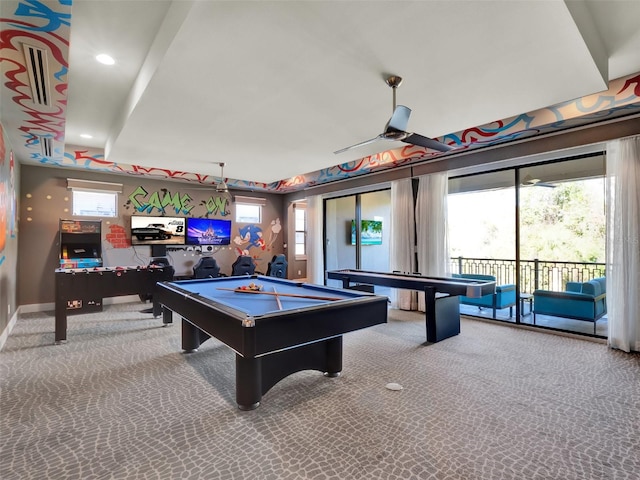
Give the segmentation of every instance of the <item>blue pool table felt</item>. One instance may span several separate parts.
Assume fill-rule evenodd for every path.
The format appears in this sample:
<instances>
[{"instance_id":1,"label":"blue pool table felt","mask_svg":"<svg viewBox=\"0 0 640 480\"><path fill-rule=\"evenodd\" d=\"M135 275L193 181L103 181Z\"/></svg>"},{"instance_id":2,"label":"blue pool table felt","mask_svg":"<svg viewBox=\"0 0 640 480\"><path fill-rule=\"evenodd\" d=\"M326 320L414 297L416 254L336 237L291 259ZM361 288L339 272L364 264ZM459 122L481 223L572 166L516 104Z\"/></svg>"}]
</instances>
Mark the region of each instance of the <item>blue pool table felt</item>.
<instances>
[{"instance_id":1,"label":"blue pool table felt","mask_svg":"<svg viewBox=\"0 0 640 480\"><path fill-rule=\"evenodd\" d=\"M254 283L262 286L263 291L272 293L275 287L278 294L288 294L305 295L337 298L342 300L351 299L362 296L362 292L356 292L317 285L300 283L268 277L226 277L211 279L188 280L171 282L182 289L201 296L252 316L256 316L274 312L315 306L332 302L332 300L323 300L283 296L279 297L283 310L279 309L275 295L246 293L224 290L220 288L236 289Z\"/></svg>"}]
</instances>

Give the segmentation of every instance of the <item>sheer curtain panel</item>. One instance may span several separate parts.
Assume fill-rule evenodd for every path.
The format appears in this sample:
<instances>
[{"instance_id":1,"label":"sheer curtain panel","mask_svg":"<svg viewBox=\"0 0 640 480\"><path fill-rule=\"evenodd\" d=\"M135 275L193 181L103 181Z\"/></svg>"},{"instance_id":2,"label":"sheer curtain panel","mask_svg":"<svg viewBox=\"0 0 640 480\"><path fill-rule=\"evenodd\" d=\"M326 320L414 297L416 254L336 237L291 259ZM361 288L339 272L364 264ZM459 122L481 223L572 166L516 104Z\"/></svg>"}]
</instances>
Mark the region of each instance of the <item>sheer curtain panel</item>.
<instances>
[{"instance_id":1,"label":"sheer curtain panel","mask_svg":"<svg viewBox=\"0 0 640 480\"><path fill-rule=\"evenodd\" d=\"M403 179L391 182L391 227L390 266L392 271L397 271L411 273L415 271L414 239L415 237L413 192L411 179ZM417 309L416 291L391 289L391 307L407 310L413 310Z\"/></svg>"},{"instance_id":2,"label":"sheer curtain panel","mask_svg":"<svg viewBox=\"0 0 640 480\"><path fill-rule=\"evenodd\" d=\"M449 276L450 272L449 263L449 245L448 240L447 215L448 175L445 172L420 176L415 211L417 238L417 248L418 270L422 275L435 276ZM419 297L418 310L425 311L424 292Z\"/></svg>"},{"instance_id":3,"label":"sheer curtain panel","mask_svg":"<svg viewBox=\"0 0 640 480\"><path fill-rule=\"evenodd\" d=\"M608 334L608 346L628 352L640 350L640 136L607 143L606 171L607 179L607 228L606 263Z\"/></svg>"},{"instance_id":4,"label":"sheer curtain panel","mask_svg":"<svg viewBox=\"0 0 640 480\"><path fill-rule=\"evenodd\" d=\"M324 284L323 236L323 228L322 224L323 216L323 199L318 195L307 197L307 282L322 285Z\"/></svg>"}]
</instances>

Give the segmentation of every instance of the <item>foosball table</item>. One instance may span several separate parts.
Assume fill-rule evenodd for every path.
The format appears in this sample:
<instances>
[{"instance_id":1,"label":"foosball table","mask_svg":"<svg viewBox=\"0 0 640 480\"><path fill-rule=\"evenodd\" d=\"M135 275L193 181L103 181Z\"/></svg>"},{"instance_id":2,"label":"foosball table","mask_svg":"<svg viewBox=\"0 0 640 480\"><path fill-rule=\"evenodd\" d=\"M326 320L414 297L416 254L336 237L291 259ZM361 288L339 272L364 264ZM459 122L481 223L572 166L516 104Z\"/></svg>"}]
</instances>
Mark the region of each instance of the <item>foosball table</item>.
<instances>
[{"instance_id":1,"label":"foosball table","mask_svg":"<svg viewBox=\"0 0 640 480\"><path fill-rule=\"evenodd\" d=\"M55 344L65 343L67 339L67 317L69 312L89 302L101 302L103 297L112 297L137 294L143 297L151 296L153 303L153 317L159 317L162 311L161 307L155 299L154 293L158 282L171 281L174 275L174 268L169 266L148 265L150 266L130 266L56 269L55 274Z\"/></svg>"}]
</instances>

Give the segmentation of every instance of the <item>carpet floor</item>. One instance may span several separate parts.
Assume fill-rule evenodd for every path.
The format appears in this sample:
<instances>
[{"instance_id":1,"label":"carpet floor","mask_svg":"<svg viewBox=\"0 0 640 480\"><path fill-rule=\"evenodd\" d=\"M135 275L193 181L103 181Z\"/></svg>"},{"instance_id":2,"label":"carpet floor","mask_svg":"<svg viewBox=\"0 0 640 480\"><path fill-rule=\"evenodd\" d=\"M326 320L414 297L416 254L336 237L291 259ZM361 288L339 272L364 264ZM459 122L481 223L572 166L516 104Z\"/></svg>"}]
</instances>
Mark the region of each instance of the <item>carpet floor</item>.
<instances>
[{"instance_id":1,"label":"carpet floor","mask_svg":"<svg viewBox=\"0 0 640 480\"><path fill-rule=\"evenodd\" d=\"M264 395L260 408L244 413L235 406L235 353L214 339L205 342L197 353L183 354L180 347L180 323L164 328L161 321L141 312L142 303L106 306L104 312L69 317L68 344L53 346L53 312L22 314L0 354L0 479L245 479L258 480L399 479L638 480L640 476L640 355L611 350L605 344L463 318L461 335L427 346L422 314L390 310L389 323L344 335L343 375L330 379L315 371L304 371L285 378ZM390 381L404 386L399 392L384 388Z\"/></svg>"}]
</instances>

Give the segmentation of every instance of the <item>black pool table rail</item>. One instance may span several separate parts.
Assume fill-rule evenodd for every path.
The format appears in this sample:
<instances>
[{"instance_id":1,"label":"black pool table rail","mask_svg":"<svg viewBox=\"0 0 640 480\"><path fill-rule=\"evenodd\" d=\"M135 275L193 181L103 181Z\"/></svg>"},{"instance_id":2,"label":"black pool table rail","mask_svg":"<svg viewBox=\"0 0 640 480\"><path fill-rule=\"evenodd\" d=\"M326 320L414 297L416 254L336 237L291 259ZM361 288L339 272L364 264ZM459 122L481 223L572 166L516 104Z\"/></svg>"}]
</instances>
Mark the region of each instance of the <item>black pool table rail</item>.
<instances>
[{"instance_id":1,"label":"black pool table rail","mask_svg":"<svg viewBox=\"0 0 640 480\"><path fill-rule=\"evenodd\" d=\"M313 296L319 291L323 292L325 297L337 298L335 300L327 301L318 304L301 306L294 308L287 308L281 311L276 308L270 311L259 314L252 314L244 312L243 310L227 304L222 301L214 301L204 294L180 287L180 285L187 285L194 282L200 282L204 280L189 280L178 282L161 282L158 287L167 291L171 291L184 298L189 298L197 303L201 303L208 308L214 308L242 322L242 327L254 327L257 321L265 321L272 317L278 318L312 310L317 310L321 312L341 307L345 301L352 302L354 306L369 303L375 295L362 292L352 292L337 288L323 287L320 291L317 285L302 283L298 283L301 290L299 294L304 297L307 290L312 290L309 295ZM332 291L344 298L333 297L326 291ZM253 275L250 279L259 280L264 277ZM270 281L283 281L278 278ZM286 298L286 294L280 293L282 297ZM238 291L238 295L246 295ZM248 298L244 301L253 301Z\"/></svg>"}]
</instances>

